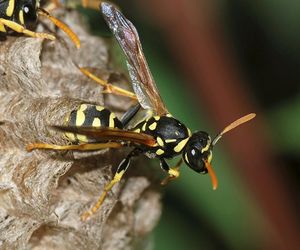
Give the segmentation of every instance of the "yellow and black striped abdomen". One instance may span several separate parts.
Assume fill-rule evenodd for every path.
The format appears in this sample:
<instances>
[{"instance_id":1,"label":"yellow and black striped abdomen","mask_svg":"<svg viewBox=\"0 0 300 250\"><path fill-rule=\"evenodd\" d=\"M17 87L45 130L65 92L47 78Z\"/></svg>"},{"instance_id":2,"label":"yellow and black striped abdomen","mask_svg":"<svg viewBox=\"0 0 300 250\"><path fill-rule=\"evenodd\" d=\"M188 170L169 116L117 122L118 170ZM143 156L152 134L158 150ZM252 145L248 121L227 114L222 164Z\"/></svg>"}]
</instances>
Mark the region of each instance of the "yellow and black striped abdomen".
<instances>
[{"instance_id":1,"label":"yellow and black striped abdomen","mask_svg":"<svg viewBox=\"0 0 300 250\"><path fill-rule=\"evenodd\" d=\"M107 109L101 106L88 104L81 104L77 109L72 111L67 119L67 125L70 126L99 127L103 127L116 128L123 129L123 126L121 122L114 113ZM65 133L66 137L71 141L77 143L83 142L84 143L91 143L95 142L94 140L86 137L87 136L70 133Z\"/></svg>"}]
</instances>

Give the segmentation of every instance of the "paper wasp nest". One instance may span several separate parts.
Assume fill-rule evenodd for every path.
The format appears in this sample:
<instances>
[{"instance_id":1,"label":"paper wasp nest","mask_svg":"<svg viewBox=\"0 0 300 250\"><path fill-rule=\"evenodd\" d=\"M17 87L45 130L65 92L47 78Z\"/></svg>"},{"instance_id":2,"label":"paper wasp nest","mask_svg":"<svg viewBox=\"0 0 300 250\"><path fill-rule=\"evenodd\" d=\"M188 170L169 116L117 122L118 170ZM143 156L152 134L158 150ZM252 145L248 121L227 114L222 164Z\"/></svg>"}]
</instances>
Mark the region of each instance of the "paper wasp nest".
<instances>
[{"instance_id":1,"label":"paper wasp nest","mask_svg":"<svg viewBox=\"0 0 300 250\"><path fill-rule=\"evenodd\" d=\"M28 143L37 142L57 143L62 145L67 143L61 133L51 130L47 125L53 124L62 125L66 116L81 103L96 103L107 106L119 115L132 104L129 99L109 96L104 98L101 92L101 87L81 74L74 62L81 66L89 66L98 68L97 72L104 78L110 78L126 87L125 78L107 70L108 60L108 48L102 39L90 35L79 21L80 17L74 12L64 13L64 21L69 24L79 36L82 42L82 48L78 51L64 34L58 32L58 41L45 41L22 36L18 37L9 36L5 41L0 41L0 121L5 122L0 127L0 249L143 249L149 246L149 234L160 217L160 194L154 189L150 178L152 170L144 166L150 163L143 158L135 161L121 183L114 188L99 211L86 222L80 222L80 214L91 207L98 197L104 186L112 177L112 173L127 151L123 150L107 150L90 153L42 151L26 152L25 147Z\"/></svg>"}]
</instances>

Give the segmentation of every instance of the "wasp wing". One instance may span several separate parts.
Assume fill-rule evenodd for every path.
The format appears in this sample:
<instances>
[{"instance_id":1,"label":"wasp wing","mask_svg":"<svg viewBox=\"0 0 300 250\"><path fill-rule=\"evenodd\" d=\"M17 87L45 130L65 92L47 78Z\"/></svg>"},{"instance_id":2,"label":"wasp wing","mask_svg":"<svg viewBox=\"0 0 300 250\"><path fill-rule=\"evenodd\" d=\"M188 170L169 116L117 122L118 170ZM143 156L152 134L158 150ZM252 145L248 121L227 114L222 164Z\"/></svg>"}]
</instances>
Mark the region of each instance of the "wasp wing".
<instances>
[{"instance_id":1,"label":"wasp wing","mask_svg":"<svg viewBox=\"0 0 300 250\"><path fill-rule=\"evenodd\" d=\"M168 112L160 96L153 78L143 53L142 48L137 31L133 24L125 18L123 14L113 6L107 3L101 3L101 10L104 17L114 35L126 56L127 60L127 64L134 91L137 96L139 102L144 109L151 109L158 115L164 115Z\"/></svg>"},{"instance_id":2,"label":"wasp wing","mask_svg":"<svg viewBox=\"0 0 300 250\"><path fill-rule=\"evenodd\" d=\"M152 147L156 144L156 140L151 136L143 133L139 133L132 131L120 129L112 128L99 128L93 127L73 126L50 126L53 128L60 131L66 132L70 132L76 134L85 135L90 138L94 139L98 142L105 141L110 140L108 141L113 141L117 142L121 141L130 142L136 144L140 144Z\"/></svg>"}]
</instances>

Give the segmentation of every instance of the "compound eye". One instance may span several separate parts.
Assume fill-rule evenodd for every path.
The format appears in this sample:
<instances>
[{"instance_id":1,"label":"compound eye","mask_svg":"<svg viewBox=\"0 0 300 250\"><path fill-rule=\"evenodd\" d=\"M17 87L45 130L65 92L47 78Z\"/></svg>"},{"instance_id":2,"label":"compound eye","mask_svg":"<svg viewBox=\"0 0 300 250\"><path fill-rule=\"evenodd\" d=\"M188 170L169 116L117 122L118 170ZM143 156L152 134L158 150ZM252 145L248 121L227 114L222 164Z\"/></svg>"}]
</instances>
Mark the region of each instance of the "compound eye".
<instances>
[{"instance_id":1,"label":"compound eye","mask_svg":"<svg viewBox=\"0 0 300 250\"><path fill-rule=\"evenodd\" d=\"M202 147L205 147L207 144L207 140L202 138L199 140L199 141Z\"/></svg>"},{"instance_id":2,"label":"compound eye","mask_svg":"<svg viewBox=\"0 0 300 250\"><path fill-rule=\"evenodd\" d=\"M26 23L31 22L35 22L37 18L36 11L33 6L34 5L28 4L24 4L22 9L24 14L25 22Z\"/></svg>"},{"instance_id":3,"label":"compound eye","mask_svg":"<svg viewBox=\"0 0 300 250\"><path fill-rule=\"evenodd\" d=\"M195 171L199 173L207 173L207 171L205 167L205 164L202 158L203 158L201 153L198 148L192 147L191 149L187 151L188 164L190 168L191 168Z\"/></svg>"}]
</instances>

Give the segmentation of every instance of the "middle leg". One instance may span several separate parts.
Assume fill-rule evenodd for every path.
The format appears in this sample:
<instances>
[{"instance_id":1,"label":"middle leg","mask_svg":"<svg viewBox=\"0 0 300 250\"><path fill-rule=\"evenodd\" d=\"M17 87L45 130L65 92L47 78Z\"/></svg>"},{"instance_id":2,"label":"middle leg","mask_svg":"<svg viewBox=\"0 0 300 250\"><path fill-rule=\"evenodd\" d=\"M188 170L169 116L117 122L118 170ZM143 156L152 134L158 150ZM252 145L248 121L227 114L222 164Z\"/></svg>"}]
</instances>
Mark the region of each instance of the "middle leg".
<instances>
[{"instance_id":1,"label":"middle leg","mask_svg":"<svg viewBox=\"0 0 300 250\"><path fill-rule=\"evenodd\" d=\"M166 185L171 181L179 177L180 175L179 168L183 161L182 158L181 158L173 168L170 168L168 164L166 163L165 159L161 159L160 162L161 168L169 174L163 181L162 179L161 185Z\"/></svg>"}]
</instances>

